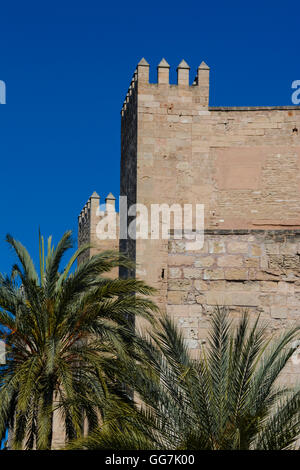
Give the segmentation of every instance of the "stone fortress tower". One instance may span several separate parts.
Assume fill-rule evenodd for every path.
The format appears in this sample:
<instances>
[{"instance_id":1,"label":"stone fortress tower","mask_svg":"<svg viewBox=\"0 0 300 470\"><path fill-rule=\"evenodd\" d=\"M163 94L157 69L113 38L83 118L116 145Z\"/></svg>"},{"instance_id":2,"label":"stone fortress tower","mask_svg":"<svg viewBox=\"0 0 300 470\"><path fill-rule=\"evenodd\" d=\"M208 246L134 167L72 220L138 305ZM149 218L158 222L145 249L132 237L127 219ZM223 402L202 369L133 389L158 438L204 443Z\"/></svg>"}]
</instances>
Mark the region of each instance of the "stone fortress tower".
<instances>
[{"instance_id":1,"label":"stone fortress tower","mask_svg":"<svg viewBox=\"0 0 300 470\"><path fill-rule=\"evenodd\" d=\"M177 239L173 233L170 240L120 240L120 249L128 252L137 263L136 275L157 288L157 301L161 309L168 312L183 329L188 345L195 353L206 336L209 316L216 305L227 305L234 319L245 309L270 323L270 329L276 332L300 319L300 106L268 107L209 107L209 68L203 61L198 68L195 80L190 86L190 68L184 60L177 67L177 85L169 84L169 64L163 59L157 67L157 83L149 83L149 64L142 58L134 74L121 113L121 172L120 193L128 197L128 206L141 202L150 210L151 204L205 204L205 237L203 249L189 250L185 239ZM79 217L79 243L90 241L95 246L90 255L99 250L118 247L118 240L98 240L96 232L97 224L105 212L99 215L99 196L94 192ZM300 369L290 363L285 381L293 382ZM106 200L106 211L114 210L114 197L110 194Z\"/></svg>"}]
</instances>

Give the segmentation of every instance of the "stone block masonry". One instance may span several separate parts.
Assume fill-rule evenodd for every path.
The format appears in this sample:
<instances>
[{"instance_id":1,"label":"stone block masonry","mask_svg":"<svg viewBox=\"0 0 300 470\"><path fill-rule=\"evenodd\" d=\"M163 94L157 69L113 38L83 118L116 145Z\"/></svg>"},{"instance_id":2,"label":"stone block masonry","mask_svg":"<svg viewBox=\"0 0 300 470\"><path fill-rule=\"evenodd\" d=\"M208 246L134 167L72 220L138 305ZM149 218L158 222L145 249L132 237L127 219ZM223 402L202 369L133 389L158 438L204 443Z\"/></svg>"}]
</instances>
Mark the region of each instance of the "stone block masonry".
<instances>
[{"instance_id":1,"label":"stone block masonry","mask_svg":"<svg viewBox=\"0 0 300 470\"><path fill-rule=\"evenodd\" d=\"M184 240L169 240L168 268L167 311L183 329L186 340L195 355L206 338L210 315L217 306L226 306L233 319L240 317L246 309L254 319L259 315L262 321L267 324L270 333L278 333L300 322L300 230L249 230L222 230L206 230L204 247L198 251L186 251ZM299 370L290 363L285 378L289 383L299 378Z\"/></svg>"},{"instance_id":2,"label":"stone block masonry","mask_svg":"<svg viewBox=\"0 0 300 470\"><path fill-rule=\"evenodd\" d=\"M149 209L152 203L164 204L205 204L205 228L210 229L300 229L300 106L272 107L209 107L209 83L210 69L204 61L198 67L195 80L191 83L189 66L183 59L177 67L177 84L169 84L169 65L164 58L157 67L157 83L149 83L149 63L143 58L134 73L121 113L121 194L126 194L131 203L144 203ZM139 240L121 244L121 249L128 252L138 264L137 274L159 290L157 301L163 310L166 305L166 282L161 275L167 267L167 250L163 240ZM202 276L222 277L225 269L228 275L237 280L244 275L246 266L240 266L239 248L233 244L228 249L227 257L220 258L213 268L211 257L200 261L207 264ZM187 274L192 276L191 267ZM223 249L221 239L219 249ZM247 268L255 269L254 265Z\"/></svg>"}]
</instances>

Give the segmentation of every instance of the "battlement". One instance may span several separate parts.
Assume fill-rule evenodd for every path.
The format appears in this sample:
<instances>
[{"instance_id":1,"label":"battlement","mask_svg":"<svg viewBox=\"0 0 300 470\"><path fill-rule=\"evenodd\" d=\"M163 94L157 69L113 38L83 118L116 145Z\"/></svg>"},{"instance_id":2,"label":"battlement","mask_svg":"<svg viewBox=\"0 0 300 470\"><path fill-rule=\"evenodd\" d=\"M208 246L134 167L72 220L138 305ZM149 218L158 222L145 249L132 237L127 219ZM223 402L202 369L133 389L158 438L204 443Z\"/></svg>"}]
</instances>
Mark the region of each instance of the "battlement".
<instances>
[{"instance_id":1,"label":"battlement","mask_svg":"<svg viewBox=\"0 0 300 470\"><path fill-rule=\"evenodd\" d=\"M91 248L79 259L79 263L101 250L118 250L118 230L117 232L117 240L101 240L99 236L100 234L98 225L100 221L109 214L116 213L117 226L119 214L115 211L115 196L110 192L105 199L105 204L100 205L100 196L94 191L82 209L78 217L78 245L81 246L84 244L90 244Z\"/></svg>"},{"instance_id":2,"label":"battlement","mask_svg":"<svg viewBox=\"0 0 300 470\"><path fill-rule=\"evenodd\" d=\"M133 100L134 95L135 97L137 87L138 73L137 68L134 72L125 98L123 104L121 111L121 115L123 116L125 112L132 102Z\"/></svg>"},{"instance_id":3,"label":"battlement","mask_svg":"<svg viewBox=\"0 0 300 470\"><path fill-rule=\"evenodd\" d=\"M100 197L94 190L94 192L90 197L86 203L78 216L78 223L79 233L82 233L81 234L86 231L90 227L91 223L91 215L93 211L97 211L99 207L100 203Z\"/></svg>"},{"instance_id":4,"label":"battlement","mask_svg":"<svg viewBox=\"0 0 300 470\"><path fill-rule=\"evenodd\" d=\"M191 85L190 84L190 67L185 60L182 60L176 69L177 73L177 84L170 84L169 77L170 66L167 61L163 58L157 66L157 83L150 83L149 80L150 65L143 57L138 64L133 76L121 110L122 118L130 107L135 98L139 83L143 86L152 86L189 87L189 89L205 97L203 104L208 106L209 88L209 77L210 67L203 61L198 67L196 75Z\"/></svg>"}]
</instances>

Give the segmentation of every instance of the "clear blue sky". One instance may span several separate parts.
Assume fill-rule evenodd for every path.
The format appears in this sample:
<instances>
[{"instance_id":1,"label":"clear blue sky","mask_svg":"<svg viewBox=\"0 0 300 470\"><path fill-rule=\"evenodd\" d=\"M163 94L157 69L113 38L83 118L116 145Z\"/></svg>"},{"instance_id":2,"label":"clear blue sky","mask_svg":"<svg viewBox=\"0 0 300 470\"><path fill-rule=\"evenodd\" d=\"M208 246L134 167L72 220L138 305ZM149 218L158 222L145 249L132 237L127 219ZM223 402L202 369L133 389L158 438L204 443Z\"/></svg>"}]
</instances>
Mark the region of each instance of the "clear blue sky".
<instances>
[{"instance_id":1,"label":"clear blue sky","mask_svg":"<svg viewBox=\"0 0 300 470\"><path fill-rule=\"evenodd\" d=\"M300 39L299 32L300 2L248 1L148 1L56 1L11 1L0 3L0 79L7 83L7 105L0 105L1 210L0 233L0 271L9 272L13 259L4 240L7 231L22 241L36 256L38 228L46 235L52 233L57 240L67 228L77 231L77 216L88 197L95 190L104 197L110 190L118 197L119 185L120 132L120 109L136 64L143 55L152 66L151 79L156 80L156 65L164 56L173 68L171 79L175 81L175 70L182 57L190 64L192 76L202 59L211 66L211 105L291 105L291 82L300 78L299 55Z\"/></svg>"}]
</instances>

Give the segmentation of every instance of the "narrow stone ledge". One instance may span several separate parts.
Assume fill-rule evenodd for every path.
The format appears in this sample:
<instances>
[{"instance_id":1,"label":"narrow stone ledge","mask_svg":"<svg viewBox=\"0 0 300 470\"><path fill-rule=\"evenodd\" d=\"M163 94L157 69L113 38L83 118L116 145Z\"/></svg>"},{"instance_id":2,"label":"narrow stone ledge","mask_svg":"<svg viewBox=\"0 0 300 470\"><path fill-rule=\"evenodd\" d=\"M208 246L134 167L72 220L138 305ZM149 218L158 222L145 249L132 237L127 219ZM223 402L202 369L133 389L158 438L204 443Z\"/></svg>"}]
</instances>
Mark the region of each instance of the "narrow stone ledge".
<instances>
[{"instance_id":1,"label":"narrow stone ledge","mask_svg":"<svg viewBox=\"0 0 300 470\"><path fill-rule=\"evenodd\" d=\"M266 234L270 236L276 236L280 235L291 236L296 235L300 236L300 229L277 229L279 230L273 229L205 229L204 232L205 235L237 235L258 234L256 235L262 234Z\"/></svg>"},{"instance_id":2,"label":"narrow stone ledge","mask_svg":"<svg viewBox=\"0 0 300 470\"><path fill-rule=\"evenodd\" d=\"M223 106L217 107L208 107L209 111L255 111L276 110L284 110L282 111L289 110L300 110L300 106L294 105L288 105L286 106L258 106L250 107L244 106L238 107L240 106L234 107Z\"/></svg>"}]
</instances>

